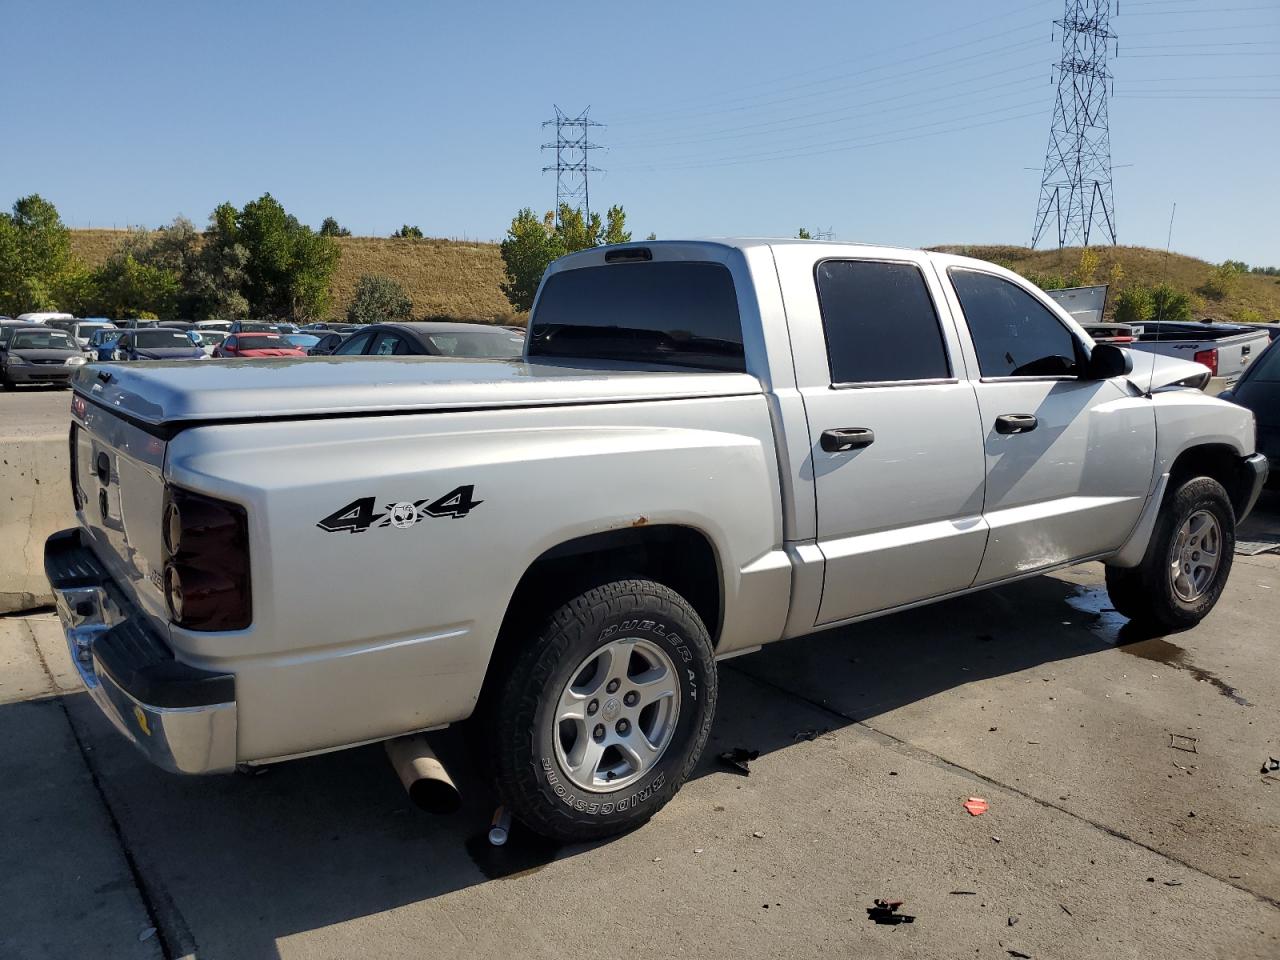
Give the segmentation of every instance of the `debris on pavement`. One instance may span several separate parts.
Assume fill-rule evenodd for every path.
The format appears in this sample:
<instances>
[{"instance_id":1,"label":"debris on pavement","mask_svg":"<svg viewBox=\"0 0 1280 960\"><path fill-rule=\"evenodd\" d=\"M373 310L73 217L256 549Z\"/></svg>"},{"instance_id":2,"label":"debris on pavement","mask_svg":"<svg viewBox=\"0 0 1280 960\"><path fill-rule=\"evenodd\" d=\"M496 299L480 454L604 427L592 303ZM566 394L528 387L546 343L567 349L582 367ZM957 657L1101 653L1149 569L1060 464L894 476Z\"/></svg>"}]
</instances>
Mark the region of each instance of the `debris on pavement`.
<instances>
[{"instance_id":1,"label":"debris on pavement","mask_svg":"<svg viewBox=\"0 0 1280 960\"><path fill-rule=\"evenodd\" d=\"M916 918L912 915L902 914L897 912L903 905L904 901L891 901L875 898L873 907L866 909L869 919L878 924L889 925L895 925L905 923L913 923Z\"/></svg>"},{"instance_id":2,"label":"debris on pavement","mask_svg":"<svg viewBox=\"0 0 1280 960\"><path fill-rule=\"evenodd\" d=\"M1020 918L1016 916L1009 916L1007 919L1007 926L1012 927L1018 923Z\"/></svg>"},{"instance_id":3,"label":"debris on pavement","mask_svg":"<svg viewBox=\"0 0 1280 960\"><path fill-rule=\"evenodd\" d=\"M1164 885L1172 887L1175 886L1182 886L1182 880L1173 879L1175 880L1170 880L1164 881Z\"/></svg>"},{"instance_id":4,"label":"debris on pavement","mask_svg":"<svg viewBox=\"0 0 1280 960\"><path fill-rule=\"evenodd\" d=\"M978 892L970 890L957 889L949 892L951 896L952 895L961 895L976 896Z\"/></svg>"},{"instance_id":5,"label":"debris on pavement","mask_svg":"<svg viewBox=\"0 0 1280 960\"><path fill-rule=\"evenodd\" d=\"M1022 960L1031 960L1031 955L1012 948L1007 948L1006 951L1009 956L1016 958L1022 958Z\"/></svg>"},{"instance_id":6,"label":"debris on pavement","mask_svg":"<svg viewBox=\"0 0 1280 960\"><path fill-rule=\"evenodd\" d=\"M807 729L799 730L793 733L793 742L808 741L814 741L820 736L827 732L826 729L811 728L813 729Z\"/></svg>"},{"instance_id":7,"label":"debris on pavement","mask_svg":"<svg viewBox=\"0 0 1280 960\"><path fill-rule=\"evenodd\" d=\"M1185 752L1198 753L1197 746L1198 742L1198 738L1180 734L1170 733L1170 748L1181 750Z\"/></svg>"},{"instance_id":8,"label":"debris on pavement","mask_svg":"<svg viewBox=\"0 0 1280 960\"><path fill-rule=\"evenodd\" d=\"M719 754L718 759L727 766L744 775L750 775L750 762L756 760L759 756L759 750L750 750L740 747L735 747L730 750Z\"/></svg>"},{"instance_id":9,"label":"debris on pavement","mask_svg":"<svg viewBox=\"0 0 1280 960\"><path fill-rule=\"evenodd\" d=\"M1060 908L1069 916L1073 916L1072 912L1063 904L1059 904Z\"/></svg>"},{"instance_id":10,"label":"debris on pavement","mask_svg":"<svg viewBox=\"0 0 1280 960\"><path fill-rule=\"evenodd\" d=\"M761 839L765 836L763 832L759 831L754 831L752 835L754 838Z\"/></svg>"},{"instance_id":11,"label":"debris on pavement","mask_svg":"<svg viewBox=\"0 0 1280 960\"><path fill-rule=\"evenodd\" d=\"M1273 757L1269 757L1266 763L1263 764L1260 773L1265 774L1272 772L1280 771L1280 761Z\"/></svg>"},{"instance_id":12,"label":"debris on pavement","mask_svg":"<svg viewBox=\"0 0 1280 960\"><path fill-rule=\"evenodd\" d=\"M963 804L964 808L969 812L971 816L978 816L988 811L989 807L988 801L979 797L969 797Z\"/></svg>"}]
</instances>

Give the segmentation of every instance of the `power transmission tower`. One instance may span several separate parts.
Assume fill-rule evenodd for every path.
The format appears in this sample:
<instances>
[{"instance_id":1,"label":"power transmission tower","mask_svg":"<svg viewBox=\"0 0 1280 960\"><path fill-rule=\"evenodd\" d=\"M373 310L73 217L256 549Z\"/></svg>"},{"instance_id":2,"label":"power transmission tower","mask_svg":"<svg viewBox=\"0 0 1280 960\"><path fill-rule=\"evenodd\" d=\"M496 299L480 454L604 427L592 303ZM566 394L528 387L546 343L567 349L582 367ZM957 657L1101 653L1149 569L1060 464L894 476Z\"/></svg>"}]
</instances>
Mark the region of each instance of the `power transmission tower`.
<instances>
[{"instance_id":1,"label":"power transmission tower","mask_svg":"<svg viewBox=\"0 0 1280 960\"><path fill-rule=\"evenodd\" d=\"M556 171L556 199L555 216L556 224L560 225L560 212L562 204L582 210L586 220L590 218L588 173L599 172L600 168L590 165L589 152L600 147L589 139L590 128L605 125L588 118L590 106L576 117L570 117L555 105L555 119L542 122L543 129L554 125L556 136L554 142L542 144L542 150L555 150L555 164L542 167L543 172Z\"/></svg>"},{"instance_id":2,"label":"power transmission tower","mask_svg":"<svg viewBox=\"0 0 1280 960\"><path fill-rule=\"evenodd\" d=\"M1088 245L1095 231L1104 235L1113 246L1116 242L1112 173L1109 141L1108 100L1111 75L1107 66L1109 42L1116 39L1110 28L1111 0L1067 0L1063 19L1054 22L1063 31L1062 56L1056 67L1057 91L1031 246L1035 247L1048 227L1056 228L1058 246Z\"/></svg>"}]
</instances>

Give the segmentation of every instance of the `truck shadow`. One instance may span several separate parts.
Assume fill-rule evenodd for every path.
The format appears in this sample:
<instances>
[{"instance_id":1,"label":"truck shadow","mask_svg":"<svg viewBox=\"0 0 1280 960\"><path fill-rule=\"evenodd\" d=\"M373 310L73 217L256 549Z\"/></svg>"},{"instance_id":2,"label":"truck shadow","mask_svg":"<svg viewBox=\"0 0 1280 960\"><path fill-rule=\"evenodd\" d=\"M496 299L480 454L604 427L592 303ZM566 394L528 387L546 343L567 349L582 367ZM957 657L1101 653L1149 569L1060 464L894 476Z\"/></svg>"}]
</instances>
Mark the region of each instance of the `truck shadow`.
<instances>
[{"instance_id":1,"label":"truck shadow","mask_svg":"<svg viewBox=\"0 0 1280 960\"><path fill-rule=\"evenodd\" d=\"M586 847L551 848L515 830L507 848L493 849L483 841L493 800L465 762L453 765L468 801L459 815L436 819L411 808L380 747L373 746L283 764L256 775L185 779L153 769L116 736L83 693L66 697L67 706L152 905L169 953L254 959L278 957L278 940L413 904L427 912L386 922L414 925L426 943L434 914L428 901L454 891L534 871L582 853ZM1049 576L779 645L722 665L722 690L713 738L694 778L740 776L715 760L720 752L739 745L768 754L806 737L876 716L960 685L1096 652L1137 637L1082 587ZM464 754L462 735L449 732L437 744L446 763ZM499 906L504 894L497 887L482 900Z\"/></svg>"}]
</instances>

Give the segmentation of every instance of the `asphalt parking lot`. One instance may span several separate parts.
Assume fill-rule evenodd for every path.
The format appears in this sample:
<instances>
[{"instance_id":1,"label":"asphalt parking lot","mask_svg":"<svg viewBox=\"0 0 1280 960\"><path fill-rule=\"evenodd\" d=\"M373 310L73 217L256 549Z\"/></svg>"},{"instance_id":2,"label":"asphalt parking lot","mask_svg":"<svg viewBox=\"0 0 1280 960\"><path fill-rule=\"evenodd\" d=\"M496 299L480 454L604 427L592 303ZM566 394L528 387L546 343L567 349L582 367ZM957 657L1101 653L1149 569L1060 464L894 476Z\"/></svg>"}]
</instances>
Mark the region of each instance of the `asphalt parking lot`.
<instances>
[{"instance_id":1,"label":"asphalt parking lot","mask_svg":"<svg viewBox=\"0 0 1280 960\"><path fill-rule=\"evenodd\" d=\"M411 808L379 746L287 763L256 775L180 779L151 767L116 735L79 687L55 619L48 612L0 618L0 808L6 812L0 855L0 957L334 958L364 956L491 956L888 957L1280 957L1280 775L1259 772L1270 756L1280 758L1280 554L1241 555L1215 614L1193 631L1162 637L1137 636L1108 606L1097 563L788 644L723 663L718 717L706 760L679 796L648 826L609 843L553 849L516 832L506 849L483 841L492 801L459 762L467 806L454 817L434 818ZM1280 496L1271 494L1241 536L1261 547L1280 538ZM876 926L865 913L876 897L903 901L913 924ZM721 766L715 755L736 745L760 751L748 777ZM984 797L990 809L976 818L962 807L967 797ZM446 735L442 752L460 762L461 739Z\"/></svg>"}]
</instances>

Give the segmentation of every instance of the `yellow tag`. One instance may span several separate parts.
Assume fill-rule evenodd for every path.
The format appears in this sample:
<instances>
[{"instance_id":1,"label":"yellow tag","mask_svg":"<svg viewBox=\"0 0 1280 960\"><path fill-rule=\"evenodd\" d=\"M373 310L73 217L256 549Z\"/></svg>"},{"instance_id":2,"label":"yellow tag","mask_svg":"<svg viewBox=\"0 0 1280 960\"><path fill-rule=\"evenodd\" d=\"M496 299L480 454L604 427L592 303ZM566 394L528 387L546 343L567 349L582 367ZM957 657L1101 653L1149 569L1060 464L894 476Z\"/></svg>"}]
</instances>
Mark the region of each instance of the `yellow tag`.
<instances>
[{"instance_id":1,"label":"yellow tag","mask_svg":"<svg viewBox=\"0 0 1280 960\"><path fill-rule=\"evenodd\" d=\"M147 736L151 736L151 732L148 725L148 721L146 715L140 706L134 705L134 716L142 732Z\"/></svg>"}]
</instances>

